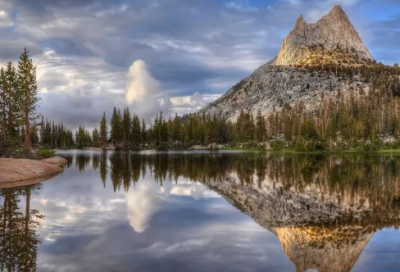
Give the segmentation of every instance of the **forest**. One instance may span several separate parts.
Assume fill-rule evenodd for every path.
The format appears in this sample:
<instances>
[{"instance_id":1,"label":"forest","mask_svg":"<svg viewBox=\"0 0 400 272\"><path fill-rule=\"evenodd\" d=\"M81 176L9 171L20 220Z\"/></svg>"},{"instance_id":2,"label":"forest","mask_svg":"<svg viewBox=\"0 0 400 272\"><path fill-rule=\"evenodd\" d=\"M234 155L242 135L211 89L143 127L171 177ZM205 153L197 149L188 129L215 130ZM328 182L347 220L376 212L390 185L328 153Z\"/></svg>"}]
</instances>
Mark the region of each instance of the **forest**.
<instances>
[{"instance_id":1,"label":"forest","mask_svg":"<svg viewBox=\"0 0 400 272\"><path fill-rule=\"evenodd\" d=\"M223 114L211 116L199 113L164 118L162 111L154 117L152 123L148 124L128 108L120 109L114 108L111 116L99 116L99 126L90 131L83 123L75 132L69 129L62 123L55 123L40 115L37 109L39 100L37 91L36 70L28 50L24 49L16 67L10 62L0 70L0 155L16 155L19 151L28 152L33 148L41 147L63 149L93 147L103 148L111 145L117 149L186 149L196 145L214 148L218 146L269 149L279 150L284 148L300 151L315 151L356 149L367 151L400 147L400 69L397 64L392 66L379 63L355 67L322 63L311 67L299 66L298 69L308 69L317 76L326 73L341 80L350 82L356 79L364 83L347 95L333 88L330 91L335 93L334 99L325 99L322 94L313 110L307 110L301 103L290 105L282 100L280 109L265 115L242 111L235 122L226 119ZM366 83L368 90L362 88Z\"/></svg>"}]
</instances>

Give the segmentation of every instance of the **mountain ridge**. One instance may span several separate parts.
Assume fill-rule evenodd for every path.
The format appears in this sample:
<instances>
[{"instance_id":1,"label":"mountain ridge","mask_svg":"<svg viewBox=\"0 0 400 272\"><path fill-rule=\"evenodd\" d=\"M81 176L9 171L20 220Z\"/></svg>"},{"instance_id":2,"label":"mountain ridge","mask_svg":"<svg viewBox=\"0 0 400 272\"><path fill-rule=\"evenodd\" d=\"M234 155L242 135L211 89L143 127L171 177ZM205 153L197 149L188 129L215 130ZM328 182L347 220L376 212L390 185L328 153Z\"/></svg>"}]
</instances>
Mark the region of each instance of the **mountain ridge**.
<instances>
[{"instance_id":1,"label":"mountain ridge","mask_svg":"<svg viewBox=\"0 0 400 272\"><path fill-rule=\"evenodd\" d=\"M337 73L337 69L358 68L373 64L374 60L345 13L340 6L334 6L332 10L315 23L306 23L301 15L296 21L294 28L286 37L282 43L278 56L261 66L247 77L231 88L218 99L208 105L198 112L202 114L217 115L222 116L231 121L236 121L242 110L256 116L259 112L264 116L283 109L287 105L292 108L300 106L307 110L312 110L316 107L322 96L326 99L336 99L338 91L346 97L354 93L355 89L367 94L372 84L364 82L357 75L350 80L344 80ZM331 71L327 72L319 69L312 68L331 67ZM336 69L336 73L331 72Z\"/></svg>"}]
</instances>

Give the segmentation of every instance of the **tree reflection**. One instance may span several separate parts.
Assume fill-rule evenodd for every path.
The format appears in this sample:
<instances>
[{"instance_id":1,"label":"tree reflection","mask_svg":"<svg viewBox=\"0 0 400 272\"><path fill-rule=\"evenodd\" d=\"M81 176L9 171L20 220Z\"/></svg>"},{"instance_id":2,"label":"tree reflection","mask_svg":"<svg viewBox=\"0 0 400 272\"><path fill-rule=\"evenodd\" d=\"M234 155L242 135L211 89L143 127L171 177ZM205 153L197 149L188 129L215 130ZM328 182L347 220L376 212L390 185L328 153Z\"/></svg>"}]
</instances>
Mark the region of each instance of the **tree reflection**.
<instances>
[{"instance_id":1,"label":"tree reflection","mask_svg":"<svg viewBox=\"0 0 400 272\"><path fill-rule=\"evenodd\" d=\"M315 269L321 272L347 272L351 270L370 239L377 230L387 227L398 227L400 222L400 157L385 156L345 155L294 155L255 153L162 154L140 155L114 152L109 158L111 172L110 177L114 190L123 190L127 192L142 178L149 173L162 186L167 182L177 182L179 178L201 183L221 196L238 209L247 214L258 224L276 234L286 255L293 263L298 272ZM100 172L102 180L106 180L106 174L104 170ZM133 215L135 208L131 207Z\"/></svg>"},{"instance_id":2,"label":"tree reflection","mask_svg":"<svg viewBox=\"0 0 400 272\"><path fill-rule=\"evenodd\" d=\"M115 152L109 155L105 153L93 156L93 162L100 161L100 175L104 185L109 173L114 191L123 189L126 191L148 172L162 185L164 181L177 181L180 177L190 181L202 183L209 187L215 187L218 182L223 182L234 179L238 184L232 183L232 193L236 192L235 186L248 186L259 189L267 182L273 187L279 188L281 195L288 191L303 193L312 187L317 188L322 198L330 196L340 205L344 201L359 206L364 206L375 211L399 210L400 198L400 178L397 174L400 170L400 158L385 156L345 155L335 156L313 155L291 155L255 153L243 153L231 154L221 153L199 154L158 154L146 155L122 153ZM86 168L91 157L77 156L77 167L82 171ZM107 172L107 161L110 161L110 173Z\"/></svg>"},{"instance_id":3,"label":"tree reflection","mask_svg":"<svg viewBox=\"0 0 400 272\"><path fill-rule=\"evenodd\" d=\"M0 198L3 202L0 206L0 226L1 230L0 249L0 267L2 271L36 271L37 248L39 241L36 231L41 226L40 222L43 216L39 211L30 207L31 195L37 193L41 188L41 184L9 189L0 189ZM25 200L25 210L24 215L20 210L20 204L21 198Z\"/></svg>"}]
</instances>

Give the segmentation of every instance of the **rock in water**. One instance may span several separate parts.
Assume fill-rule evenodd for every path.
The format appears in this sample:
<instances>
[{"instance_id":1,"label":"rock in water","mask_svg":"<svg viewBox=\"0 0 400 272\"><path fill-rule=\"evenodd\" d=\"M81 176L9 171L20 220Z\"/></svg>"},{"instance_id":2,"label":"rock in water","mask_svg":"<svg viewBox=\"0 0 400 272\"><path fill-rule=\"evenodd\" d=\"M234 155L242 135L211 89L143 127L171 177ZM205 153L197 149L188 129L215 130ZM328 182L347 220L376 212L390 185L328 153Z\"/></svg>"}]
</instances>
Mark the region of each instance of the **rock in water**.
<instances>
[{"instance_id":1,"label":"rock in water","mask_svg":"<svg viewBox=\"0 0 400 272\"><path fill-rule=\"evenodd\" d=\"M55 164L52 164L40 161L25 159L16 159L0 158L0 188L26 185L44 181L63 171L63 169L59 167ZM27 181L27 183L23 183L22 181Z\"/></svg>"},{"instance_id":2,"label":"rock in water","mask_svg":"<svg viewBox=\"0 0 400 272\"><path fill-rule=\"evenodd\" d=\"M301 15L297 20L294 28L283 41L279 54L274 65L297 65L304 64L308 61L313 62L316 58L309 58L315 53L321 52L319 57L323 55L330 58L325 60L336 61L345 61L339 57L344 57L347 52L351 55L353 64L365 64L373 61L373 57L363 43L357 32L340 6L335 6L330 13L321 18L318 22L310 24L306 23Z\"/></svg>"},{"instance_id":3,"label":"rock in water","mask_svg":"<svg viewBox=\"0 0 400 272\"><path fill-rule=\"evenodd\" d=\"M54 156L56 157L53 157L41 160L41 161L49 164L53 164L58 166L62 166L68 163L68 161L64 158L58 156Z\"/></svg>"}]
</instances>

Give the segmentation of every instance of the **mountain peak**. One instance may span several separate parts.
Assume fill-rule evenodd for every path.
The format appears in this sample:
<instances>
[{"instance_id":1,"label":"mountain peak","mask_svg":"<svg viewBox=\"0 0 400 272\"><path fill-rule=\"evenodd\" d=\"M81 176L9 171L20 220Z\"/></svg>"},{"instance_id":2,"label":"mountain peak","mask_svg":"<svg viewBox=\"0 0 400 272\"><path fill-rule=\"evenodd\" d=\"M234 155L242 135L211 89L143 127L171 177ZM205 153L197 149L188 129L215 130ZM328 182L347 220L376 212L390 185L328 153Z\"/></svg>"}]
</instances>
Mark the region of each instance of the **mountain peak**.
<instances>
[{"instance_id":1,"label":"mountain peak","mask_svg":"<svg viewBox=\"0 0 400 272\"><path fill-rule=\"evenodd\" d=\"M287 36L283 42L275 64L278 65L316 65L318 61L327 61L336 64L343 64L347 65L356 64L367 64L374 60L367 49L341 6L333 6L331 11L315 23L306 23L301 15L297 20L293 29Z\"/></svg>"},{"instance_id":2,"label":"mountain peak","mask_svg":"<svg viewBox=\"0 0 400 272\"><path fill-rule=\"evenodd\" d=\"M303 15L300 15L296 21L295 26L296 27L302 24L303 22L304 24L304 20Z\"/></svg>"},{"instance_id":3,"label":"mountain peak","mask_svg":"<svg viewBox=\"0 0 400 272\"><path fill-rule=\"evenodd\" d=\"M335 5L329 13L320 19L323 20L329 18L331 19L343 21L341 22L352 25L347 15L340 5Z\"/></svg>"},{"instance_id":4,"label":"mountain peak","mask_svg":"<svg viewBox=\"0 0 400 272\"><path fill-rule=\"evenodd\" d=\"M334 5L331 11L329 12L332 13L341 13L345 14L345 13L341 6L339 5Z\"/></svg>"}]
</instances>

